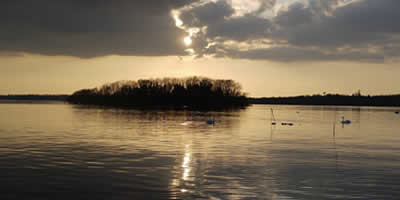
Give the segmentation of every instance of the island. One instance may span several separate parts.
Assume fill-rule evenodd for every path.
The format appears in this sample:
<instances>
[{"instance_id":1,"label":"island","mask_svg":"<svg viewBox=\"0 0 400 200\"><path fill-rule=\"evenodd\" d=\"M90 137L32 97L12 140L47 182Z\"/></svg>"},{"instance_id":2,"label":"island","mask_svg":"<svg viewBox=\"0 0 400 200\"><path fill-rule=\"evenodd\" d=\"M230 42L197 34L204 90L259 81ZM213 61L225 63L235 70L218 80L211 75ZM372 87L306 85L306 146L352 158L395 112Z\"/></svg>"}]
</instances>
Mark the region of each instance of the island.
<instances>
[{"instance_id":1,"label":"island","mask_svg":"<svg viewBox=\"0 0 400 200\"><path fill-rule=\"evenodd\" d=\"M212 107L216 108L239 107L245 107L249 105L247 95L242 92L242 88L240 84L232 80L215 79L193 76L195 77L181 78L143 79L136 81L120 81L103 85L97 88L89 89L83 89L75 92L67 98L68 103L76 104L125 107L192 107L199 108Z\"/></svg>"}]
</instances>

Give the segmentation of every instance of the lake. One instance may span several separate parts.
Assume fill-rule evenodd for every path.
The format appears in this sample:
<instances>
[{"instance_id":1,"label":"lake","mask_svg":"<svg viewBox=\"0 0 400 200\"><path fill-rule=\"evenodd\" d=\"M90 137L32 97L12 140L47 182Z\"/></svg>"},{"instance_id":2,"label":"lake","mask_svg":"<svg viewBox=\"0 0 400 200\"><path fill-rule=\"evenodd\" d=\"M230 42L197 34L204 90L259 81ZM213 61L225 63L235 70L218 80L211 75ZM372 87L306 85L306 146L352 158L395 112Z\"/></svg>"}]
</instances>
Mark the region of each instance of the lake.
<instances>
[{"instance_id":1,"label":"lake","mask_svg":"<svg viewBox=\"0 0 400 200\"><path fill-rule=\"evenodd\" d=\"M177 110L126 110L106 108L94 108L51 102L40 103L7 101L0 103L0 199L210 199L214 200L229 199L399 199L400 192L400 115L396 114L397 108L314 106L255 105L239 110L206 112ZM271 107L278 124L271 126ZM353 122L342 126L341 116ZM293 123L293 126L282 126L282 122ZM206 123L210 119L215 121L214 126Z\"/></svg>"}]
</instances>

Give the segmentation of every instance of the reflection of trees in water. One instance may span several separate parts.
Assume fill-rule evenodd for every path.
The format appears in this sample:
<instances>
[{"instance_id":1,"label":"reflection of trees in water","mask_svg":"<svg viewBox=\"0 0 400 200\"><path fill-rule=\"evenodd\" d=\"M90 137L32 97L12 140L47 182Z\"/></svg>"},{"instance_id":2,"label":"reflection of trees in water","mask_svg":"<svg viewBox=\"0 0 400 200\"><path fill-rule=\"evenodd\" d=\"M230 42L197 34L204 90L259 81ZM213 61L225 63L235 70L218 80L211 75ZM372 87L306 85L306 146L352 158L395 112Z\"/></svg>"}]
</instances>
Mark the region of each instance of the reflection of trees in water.
<instances>
[{"instance_id":1,"label":"reflection of trees in water","mask_svg":"<svg viewBox=\"0 0 400 200\"><path fill-rule=\"evenodd\" d=\"M97 133L99 137L104 139L100 142L106 146L122 146L126 149L133 149L131 150L143 149L158 152L163 156L172 157L177 161L173 166L168 168L172 176L169 182L169 190L172 196L192 195L194 191L206 191L208 187L204 185L208 178L204 176L207 170L213 167L216 159L221 159L215 151L216 146L219 150L221 145L231 148L230 145L234 139L233 134L236 134L243 112L242 110L224 111L198 111L196 112L184 110L135 110L113 109L89 108L81 108L77 107L74 111L78 118L87 120L89 124L94 123L101 126L102 131ZM215 126L207 125L206 120L211 118L216 121ZM186 121L191 121L192 123L186 126L180 124ZM224 156L223 159L228 161L230 159ZM218 143L222 140L223 144ZM149 162L144 159L143 162ZM199 186L200 190L196 189Z\"/></svg>"},{"instance_id":2,"label":"reflection of trees in water","mask_svg":"<svg viewBox=\"0 0 400 200\"><path fill-rule=\"evenodd\" d=\"M103 123L106 125L125 125L126 127L135 128L130 125L134 124L140 128L150 129L160 123L169 127L181 127L182 129L181 123L187 121L191 121L193 122L191 126L186 126L186 128L205 128L211 126L200 126L205 125L207 120L212 119L217 122L216 127L220 127L229 128L237 125L244 110L240 109L236 109L217 111L201 111L179 110L159 110L121 109L107 108L95 107L75 106L73 110L76 115L76 117L82 120L89 121L100 120L99 123Z\"/></svg>"}]
</instances>

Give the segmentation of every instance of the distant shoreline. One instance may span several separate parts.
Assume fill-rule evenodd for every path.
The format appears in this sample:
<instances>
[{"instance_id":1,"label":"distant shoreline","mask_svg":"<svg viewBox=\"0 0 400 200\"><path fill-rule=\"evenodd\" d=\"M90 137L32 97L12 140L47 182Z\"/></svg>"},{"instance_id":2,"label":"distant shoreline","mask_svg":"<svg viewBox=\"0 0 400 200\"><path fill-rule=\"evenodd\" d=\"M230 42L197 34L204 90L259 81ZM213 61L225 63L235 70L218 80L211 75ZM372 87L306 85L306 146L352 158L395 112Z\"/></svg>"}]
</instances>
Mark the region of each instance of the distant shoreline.
<instances>
[{"instance_id":1,"label":"distant shoreline","mask_svg":"<svg viewBox=\"0 0 400 200\"><path fill-rule=\"evenodd\" d=\"M400 95L381 95L373 96L351 95L330 94L325 95L300 96L288 97L274 97L252 98L248 98L248 102L251 104L258 104L281 105L305 105L328 106L359 106L382 107L400 107Z\"/></svg>"},{"instance_id":2,"label":"distant shoreline","mask_svg":"<svg viewBox=\"0 0 400 200\"><path fill-rule=\"evenodd\" d=\"M400 95L388 95L366 96L359 96L337 95L313 95L311 96L305 96L283 97L266 97L256 98L252 97L248 98L248 103L257 105L261 104L266 105L299 105L322 106L355 106L378 107L400 107ZM33 101L60 101L67 102L67 100L70 95L65 94L57 95L44 95L31 94L27 95L0 95L0 100L10 100ZM152 107L156 108L161 106L144 106L147 107ZM215 105L209 107L216 107Z\"/></svg>"},{"instance_id":3,"label":"distant shoreline","mask_svg":"<svg viewBox=\"0 0 400 200\"><path fill-rule=\"evenodd\" d=\"M69 95L64 94L60 95L49 95L31 94L13 95L9 94L11 95L0 95L0 100L19 100L38 101L66 101Z\"/></svg>"}]
</instances>

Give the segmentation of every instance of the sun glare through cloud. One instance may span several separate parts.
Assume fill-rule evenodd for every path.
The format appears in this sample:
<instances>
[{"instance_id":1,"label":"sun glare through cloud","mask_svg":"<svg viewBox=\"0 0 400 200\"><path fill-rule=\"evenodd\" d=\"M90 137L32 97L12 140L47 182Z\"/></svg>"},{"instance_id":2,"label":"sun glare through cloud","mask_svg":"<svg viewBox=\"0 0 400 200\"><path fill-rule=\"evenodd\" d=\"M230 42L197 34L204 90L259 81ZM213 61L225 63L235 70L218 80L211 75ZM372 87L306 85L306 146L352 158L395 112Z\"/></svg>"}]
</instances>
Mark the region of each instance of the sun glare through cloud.
<instances>
[{"instance_id":1,"label":"sun glare through cloud","mask_svg":"<svg viewBox=\"0 0 400 200\"><path fill-rule=\"evenodd\" d=\"M184 38L184 42L186 46L190 46L192 43L192 38L191 40L190 36L188 36Z\"/></svg>"},{"instance_id":2,"label":"sun glare through cloud","mask_svg":"<svg viewBox=\"0 0 400 200\"><path fill-rule=\"evenodd\" d=\"M185 31L188 35L182 39L184 44L188 49L184 50L191 55L196 55L199 57L207 56L205 52L220 44L224 45L225 41L216 41L216 38L207 38L208 30L208 26L200 24L192 23L188 23L186 13L196 12L196 9L204 9L207 5L212 4L216 6L224 6L231 7L233 13L229 16L225 16L226 20L232 19L233 20L238 20L242 17L253 15L258 18L267 20L272 18L275 14L276 10L282 2L278 0L275 4L274 1L267 1L257 0L253 1L237 0L228 1L220 0L205 0L190 4L177 10L172 10L171 15L175 22L175 26L180 29ZM201 41L194 46L194 41L199 41L197 40L201 40ZM193 21L200 21L196 16ZM228 42L234 42L233 40ZM204 46L199 46L198 44L202 45ZM220 13L216 13L217 15ZM252 44L256 44L256 42Z\"/></svg>"}]
</instances>

